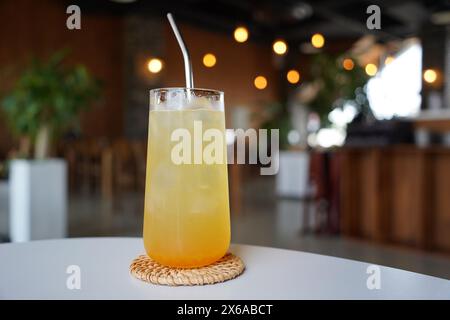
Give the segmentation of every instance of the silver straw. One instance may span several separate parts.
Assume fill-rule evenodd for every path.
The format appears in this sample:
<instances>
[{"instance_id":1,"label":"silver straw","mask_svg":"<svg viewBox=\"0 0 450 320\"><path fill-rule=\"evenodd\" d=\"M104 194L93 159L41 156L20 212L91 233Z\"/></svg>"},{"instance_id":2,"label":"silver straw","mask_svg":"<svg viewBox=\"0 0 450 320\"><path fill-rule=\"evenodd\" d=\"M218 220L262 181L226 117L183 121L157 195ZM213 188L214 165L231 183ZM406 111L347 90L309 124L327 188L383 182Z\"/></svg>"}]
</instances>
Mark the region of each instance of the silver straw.
<instances>
[{"instance_id":1,"label":"silver straw","mask_svg":"<svg viewBox=\"0 0 450 320\"><path fill-rule=\"evenodd\" d=\"M193 88L194 86L193 79L192 66L189 54L189 52L186 47L182 36L176 24L172 14L168 12L167 17L174 33L179 45L183 55L184 65L185 71L186 87L189 88Z\"/></svg>"}]
</instances>

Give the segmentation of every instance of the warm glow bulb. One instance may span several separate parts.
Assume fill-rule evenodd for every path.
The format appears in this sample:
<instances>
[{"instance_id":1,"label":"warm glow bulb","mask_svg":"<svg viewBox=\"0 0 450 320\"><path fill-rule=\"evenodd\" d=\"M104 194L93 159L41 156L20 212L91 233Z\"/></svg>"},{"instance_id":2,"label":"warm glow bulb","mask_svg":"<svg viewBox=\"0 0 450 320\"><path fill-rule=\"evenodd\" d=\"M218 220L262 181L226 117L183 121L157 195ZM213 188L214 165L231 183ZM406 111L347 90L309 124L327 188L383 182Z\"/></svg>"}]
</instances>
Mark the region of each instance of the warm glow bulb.
<instances>
[{"instance_id":1,"label":"warm glow bulb","mask_svg":"<svg viewBox=\"0 0 450 320\"><path fill-rule=\"evenodd\" d=\"M257 89L261 90L266 88L267 86L267 81L265 77L263 76L257 76L254 80L254 85Z\"/></svg>"},{"instance_id":2,"label":"warm glow bulb","mask_svg":"<svg viewBox=\"0 0 450 320\"><path fill-rule=\"evenodd\" d=\"M316 33L311 38L311 44L316 48L322 48L324 46L325 40L324 36L322 34Z\"/></svg>"},{"instance_id":3,"label":"warm glow bulb","mask_svg":"<svg viewBox=\"0 0 450 320\"><path fill-rule=\"evenodd\" d=\"M217 60L216 59L215 55L211 53L208 53L204 55L203 59L203 63L205 66L210 68L214 66L215 65Z\"/></svg>"},{"instance_id":4,"label":"warm glow bulb","mask_svg":"<svg viewBox=\"0 0 450 320\"><path fill-rule=\"evenodd\" d=\"M430 84L435 82L437 79L437 74L435 70L431 69L428 69L424 71L423 77L425 81L425 82L430 83Z\"/></svg>"},{"instance_id":5,"label":"warm glow bulb","mask_svg":"<svg viewBox=\"0 0 450 320\"><path fill-rule=\"evenodd\" d=\"M149 60L147 66L148 70L152 73L159 73L162 69L163 65L161 60L157 58L153 58Z\"/></svg>"},{"instance_id":6,"label":"warm glow bulb","mask_svg":"<svg viewBox=\"0 0 450 320\"><path fill-rule=\"evenodd\" d=\"M376 75L376 74L378 70L377 66L375 64L371 63L370 63L366 65L365 70L366 74L370 76L372 76Z\"/></svg>"},{"instance_id":7,"label":"warm glow bulb","mask_svg":"<svg viewBox=\"0 0 450 320\"><path fill-rule=\"evenodd\" d=\"M288 71L288 72L286 76L289 83L290 82L291 84L295 84L299 82L300 78L300 73L296 70L292 70Z\"/></svg>"},{"instance_id":8,"label":"warm glow bulb","mask_svg":"<svg viewBox=\"0 0 450 320\"><path fill-rule=\"evenodd\" d=\"M276 54L281 55L285 54L287 51L287 45L285 41L283 40L276 40L273 44L273 50Z\"/></svg>"},{"instance_id":9,"label":"warm glow bulb","mask_svg":"<svg viewBox=\"0 0 450 320\"><path fill-rule=\"evenodd\" d=\"M237 42L242 43L248 40L249 34L248 30L244 27L237 27L234 32L234 37Z\"/></svg>"},{"instance_id":10,"label":"warm glow bulb","mask_svg":"<svg viewBox=\"0 0 450 320\"><path fill-rule=\"evenodd\" d=\"M388 65L393 62L395 58L391 56L389 56L387 57L386 58L384 63L386 64L384 65Z\"/></svg>"},{"instance_id":11,"label":"warm glow bulb","mask_svg":"<svg viewBox=\"0 0 450 320\"><path fill-rule=\"evenodd\" d=\"M342 65L345 70L349 71L353 69L354 67L354 63L352 59L348 58L347 58L343 60Z\"/></svg>"}]
</instances>

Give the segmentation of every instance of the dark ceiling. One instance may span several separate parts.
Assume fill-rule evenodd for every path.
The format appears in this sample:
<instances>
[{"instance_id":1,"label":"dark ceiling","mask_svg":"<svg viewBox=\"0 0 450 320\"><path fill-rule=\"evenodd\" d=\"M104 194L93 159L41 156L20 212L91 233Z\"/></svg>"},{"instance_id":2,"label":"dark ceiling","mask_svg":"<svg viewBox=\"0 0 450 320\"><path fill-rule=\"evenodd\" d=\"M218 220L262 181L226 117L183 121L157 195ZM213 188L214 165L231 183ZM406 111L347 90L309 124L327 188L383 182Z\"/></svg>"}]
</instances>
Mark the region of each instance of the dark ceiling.
<instances>
[{"instance_id":1,"label":"dark ceiling","mask_svg":"<svg viewBox=\"0 0 450 320\"><path fill-rule=\"evenodd\" d=\"M306 40L315 32L321 32L330 39L351 38L358 38L365 34L375 34L380 42L416 35L419 32L421 25L429 20L430 14L438 10L446 10L450 8L449 0L385 0L381 1L371 0L316 0L306 1L284 0L187 0L183 1L165 0L158 1L144 0L127 1L123 3L119 0L81 0L74 2L80 4L82 11L111 14L124 14L137 13L147 15L155 15L163 17L166 12L172 12L179 21L187 22L201 27L220 32L230 32L238 25L243 24L249 28L254 41L271 41L277 37L282 37L291 43L300 43ZM381 7L381 30L372 31L367 29L366 24L367 15L366 10L370 4L375 4Z\"/></svg>"}]
</instances>

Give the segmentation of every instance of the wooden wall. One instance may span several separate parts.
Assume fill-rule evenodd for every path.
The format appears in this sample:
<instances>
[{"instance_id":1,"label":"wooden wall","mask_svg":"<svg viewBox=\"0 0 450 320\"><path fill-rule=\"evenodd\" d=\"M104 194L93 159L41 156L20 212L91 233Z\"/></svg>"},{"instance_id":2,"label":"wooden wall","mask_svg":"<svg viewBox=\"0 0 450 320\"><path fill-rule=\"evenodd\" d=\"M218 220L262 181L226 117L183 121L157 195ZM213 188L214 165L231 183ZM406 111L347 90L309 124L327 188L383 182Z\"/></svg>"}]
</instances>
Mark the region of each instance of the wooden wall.
<instances>
[{"instance_id":1,"label":"wooden wall","mask_svg":"<svg viewBox=\"0 0 450 320\"><path fill-rule=\"evenodd\" d=\"M0 38L2 42L0 49L0 71L14 65L19 70L24 67L32 56L45 58L58 49L69 47L72 51L69 63L84 63L104 84L104 95L102 100L82 116L82 130L85 137L92 138L104 137L112 139L124 136L127 112L131 107L125 91L126 75L130 72L126 54L127 37L141 37L142 35L126 34L125 29L126 16L86 12L81 8L82 30L67 30L66 25L66 2L55 0L13 0L0 2ZM275 69L271 47L250 42L242 44L235 42L231 34L219 34L181 23L185 39L191 51L194 69L195 85L225 91L225 103L228 111L237 106L260 111L266 102L279 100L278 86L281 74ZM180 51L173 35L165 19L149 16L144 18L153 19L162 26L163 36L153 37L148 41L159 42L154 47L162 46L163 50L150 50L143 48L139 54L142 58L142 65L137 66L140 76L149 77L142 82L149 83L157 83L157 86L184 86L183 62ZM11 148L13 141L5 124L4 119L0 119L0 158ZM160 56L164 61L164 68L159 75L151 75L146 68L146 59L155 55ZM215 53L218 62L214 68L205 68L202 63L202 56L208 52ZM260 74L267 76L269 85L265 90L257 90L253 85L254 78ZM0 82L0 89L4 89L13 84L14 74L11 80ZM146 119L147 105L139 105L143 110L142 115ZM148 87L142 94L148 97ZM158 77L155 82L151 77Z\"/></svg>"},{"instance_id":2,"label":"wooden wall","mask_svg":"<svg viewBox=\"0 0 450 320\"><path fill-rule=\"evenodd\" d=\"M279 100L278 73L274 66L271 48L268 44L264 46L247 41L246 43L238 43L233 39L232 34L221 34L213 33L187 25L181 24L185 41L189 47L193 63L195 87L220 90L225 92L225 107L230 111L235 107L245 107L255 111L260 111L266 102L271 102ZM185 85L183 61L180 50L170 27L166 24L165 30L166 38L165 53L166 67L162 74L164 85L180 87ZM205 53L212 53L216 55L217 61L216 65L212 68L205 67L202 62ZM264 75L268 81L268 86L263 90L259 90L254 87L254 78L258 75ZM230 118L231 112L226 115Z\"/></svg>"},{"instance_id":3,"label":"wooden wall","mask_svg":"<svg viewBox=\"0 0 450 320\"><path fill-rule=\"evenodd\" d=\"M54 0L15 0L13 1L0 1L0 37L1 41L0 50L0 69L4 70L12 67L19 70L24 67L32 56L45 58L57 50L64 48L68 48L72 51L68 63L84 63L104 84L103 99L99 102L88 112L82 116L82 123L83 133L88 137L113 137L120 136L123 130L122 73L122 19L117 16L109 16L97 14L82 14L82 30L67 30L66 25L67 16L65 2ZM0 119L0 151L11 146L12 142L5 124L4 119ZM11 81L2 81L2 89L10 85L14 78L13 74Z\"/></svg>"}]
</instances>

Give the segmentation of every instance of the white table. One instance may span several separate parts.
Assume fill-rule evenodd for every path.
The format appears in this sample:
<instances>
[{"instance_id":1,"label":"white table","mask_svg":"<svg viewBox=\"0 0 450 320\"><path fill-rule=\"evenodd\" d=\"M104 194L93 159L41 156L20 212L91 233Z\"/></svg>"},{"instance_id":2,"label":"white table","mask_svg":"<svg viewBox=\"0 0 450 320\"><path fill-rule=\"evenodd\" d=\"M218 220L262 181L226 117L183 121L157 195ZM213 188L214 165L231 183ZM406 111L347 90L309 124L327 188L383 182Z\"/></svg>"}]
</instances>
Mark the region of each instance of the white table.
<instances>
[{"instance_id":1,"label":"white table","mask_svg":"<svg viewBox=\"0 0 450 320\"><path fill-rule=\"evenodd\" d=\"M37 241L20 244L0 244L0 299L18 298L59 299L349 299L450 299L450 281L433 277L387 267L380 267L381 289L368 290L366 283L368 277L367 270L369 264L350 260L302 252L244 245L231 245L231 251L241 257L246 265L246 270L239 278L217 285L190 287L172 287L151 285L132 278L129 272L129 265L133 258L145 252L140 238L82 238L76 239ZM69 265L78 265L80 269L81 289L68 290L66 283L69 276L66 272Z\"/></svg>"}]
</instances>

